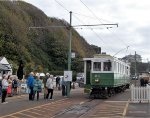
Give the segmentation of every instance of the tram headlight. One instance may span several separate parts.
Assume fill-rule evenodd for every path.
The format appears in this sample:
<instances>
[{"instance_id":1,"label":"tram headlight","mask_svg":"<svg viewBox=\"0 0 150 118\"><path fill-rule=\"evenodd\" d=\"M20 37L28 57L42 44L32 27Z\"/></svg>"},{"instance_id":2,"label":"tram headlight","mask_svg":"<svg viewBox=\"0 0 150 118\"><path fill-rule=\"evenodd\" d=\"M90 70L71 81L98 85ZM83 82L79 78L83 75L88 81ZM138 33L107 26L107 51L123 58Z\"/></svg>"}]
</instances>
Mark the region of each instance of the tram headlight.
<instances>
[{"instance_id":1,"label":"tram headlight","mask_svg":"<svg viewBox=\"0 0 150 118\"><path fill-rule=\"evenodd\" d=\"M98 77L97 79L96 77L95 82L98 83L99 81Z\"/></svg>"}]
</instances>

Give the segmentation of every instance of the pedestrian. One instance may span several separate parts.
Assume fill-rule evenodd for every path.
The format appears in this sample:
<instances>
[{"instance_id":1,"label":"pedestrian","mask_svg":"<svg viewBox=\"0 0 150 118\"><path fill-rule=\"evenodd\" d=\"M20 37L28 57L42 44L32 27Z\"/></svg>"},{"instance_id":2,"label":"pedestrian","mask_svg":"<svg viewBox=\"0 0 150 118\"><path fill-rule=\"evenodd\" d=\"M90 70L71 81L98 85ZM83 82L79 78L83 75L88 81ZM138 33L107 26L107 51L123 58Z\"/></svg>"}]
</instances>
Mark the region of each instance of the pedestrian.
<instances>
[{"instance_id":1,"label":"pedestrian","mask_svg":"<svg viewBox=\"0 0 150 118\"><path fill-rule=\"evenodd\" d=\"M48 92L46 85L46 83L48 79L50 76L49 72L48 74L47 72L46 75L43 79L44 87L44 98L45 100Z\"/></svg>"},{"instance_id":2,"label":"pedestrian","mask_svg":"<svg viewBox=\"0 0 150 118\"><path fill-rule=\"evenodd\" d=\"M36 77L35 81L34 79L34 84L33 88L34 92L33 99L34 101L35 95L36 93L37 95L37 102L39 99L39 94L42 90L42 81L40 80L40 76L37 72Z\"/></svg>"},{"instance_id":3,"label":"pedestrian","mask_svg":"<svg viewBox=\"0 0 150 118\"><path fill-rule=\"evenodd\" d=\"M5 73L2 78L2 102L1 100L2 104L9 103L5 101L7 93L8 83L7 79L8 77Z\"/></svg>"},{"instance_id":4,"label":"pedestrian","mask_svg":"<svg viewBox=\"0 0 150 118\"><path fill-rule=\"evenodd\" d=\"M8 75L7 82L8 82L7 95L8 97L12 97L12 77L11 76L13 75Z\"/></svg>"},{"instance_id":5,"label":"pedestrian","mask_svg":"<svg viewBox=\"0 0 150 118\"><path fill-rule=\"evenodd\" d=\"M144 79L142 77L140 80L140 84L143 88L144 86Z\"/></svg>"},{"instance_id":6,"label":"pedestrian","mask_svg":"<svg viewBox=\"0 0 150 118\"><path fill-rule=\"evenodd\" d=\"M2 95L2 77L0 77L0 98Z\"/></svg>"},{"instance_id":7,"label":"pedestrian","mask_svg":"<svg viewBox=\"0 0 150 118\"><path fill-rule=\"evenodd\" d=\"M27 85L29 89L29 100L33 100L34 94L33 88L34 82L34 76L33 78L34 74L32 71L27 79Z\"/></svg>"},{"instance_id":8,"label":"pedestrian","mask_svg":"<svg viewBox=\"0 0 150 118\"><path fill-rule=\"evenodd\" d=\"M61 86L62 84L62 96L66 97L67 95L67 90L65 89L67 89L66 85L66 81L64 81L64 77L62 77Z\"/></svg>"},{"instance_id":9,"label":"pedestrian","mask_svg":"<svg viewBox=\"0 0 150 118\"><path fill-rule=\"evenodd\" d=\"M56 89L57 87L59 91L60 89L60 77L58 75L56 78Z\"/></svg>"},{"instance_id":10,"label":"pedestrian","mask_svg":"<svg viewBox=\"0 0 150 118\"><path fill-rule=\"evenodd\" d=\"M12 83L13 95L17 95L18 82L18 77L14 75L12 75L12 80L13 78Z\"/></svg>"},{"instance_id":11,"label":"pedestrian","mask_svg":"<svg viewBox=\"0 0 150 118\"><path fill-rule=\"evenodd\" d=\"M51 76L47 79L46 86L48 90L48 92L46 96L46 100L47 99L49 98L49 94L51 94L50 97L51 101L53 97L53 91L54 87L53 80L53 75L49 75Z\"/></svg>"}]
</instances>

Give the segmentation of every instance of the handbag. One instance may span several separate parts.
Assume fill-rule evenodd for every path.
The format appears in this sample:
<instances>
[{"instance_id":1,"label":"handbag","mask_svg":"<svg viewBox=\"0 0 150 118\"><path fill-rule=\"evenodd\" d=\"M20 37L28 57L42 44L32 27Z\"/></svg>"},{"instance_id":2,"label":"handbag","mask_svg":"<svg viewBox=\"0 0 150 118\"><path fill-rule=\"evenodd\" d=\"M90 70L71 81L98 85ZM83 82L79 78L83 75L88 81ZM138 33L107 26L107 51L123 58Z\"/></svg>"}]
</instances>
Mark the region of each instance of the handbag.
<instances>
[{"instance_id":1,"label":"handbag","mask_svg":"<svg viewBox=\"0 0 150 118\"><path fill-rule=\"evenodd\" d=\"M11 94L12 90L11 91L11 86L8 86L7 90L7 94Z\"/></svg>"},{"instance_id":2,"label":"handbag","mask_svg":"<svg viewBox=\"0 0 150 118\"><path fill-rule=\"evenodd\" d=\"M31 89L30 88L26 88L26 93L30 94L31 93Z\"/></svg>"}]
</instances>

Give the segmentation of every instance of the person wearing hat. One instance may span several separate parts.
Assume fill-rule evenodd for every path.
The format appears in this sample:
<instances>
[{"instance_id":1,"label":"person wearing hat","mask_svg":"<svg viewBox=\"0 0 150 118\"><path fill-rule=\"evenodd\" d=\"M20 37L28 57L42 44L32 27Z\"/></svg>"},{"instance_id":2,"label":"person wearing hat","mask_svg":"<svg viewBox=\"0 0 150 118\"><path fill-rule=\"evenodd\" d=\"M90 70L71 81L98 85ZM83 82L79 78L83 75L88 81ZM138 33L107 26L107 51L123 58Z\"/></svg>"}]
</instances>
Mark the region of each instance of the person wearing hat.
<instances>
[{"instance_id":1,"label":"person wearing hat","mask_svg":"<svg viewBox=\"0 0 150 118\"><path fill-rule=\"evenodd\" d=\"M29 100L34 100L33 96L34 97L33 85L34 87L34 73L32 71L27 79L27 85L30 91L29 94Z\"/></svg>"},{"instance_id":2,"label":"person wearing hat","mask_svg":"<svg viewBox=\"0 0 150 118\"><path fill-rule=\"evenodd\" d=\"M42 90L42 80L41 82L39 73L37 73L35 78L37 79L34 80L34 84L33 88L34 92L33 99L33 101L36 93L37 95L37 102L39 99L39 92L43 91Z\"/></svg>"}]
</instances>

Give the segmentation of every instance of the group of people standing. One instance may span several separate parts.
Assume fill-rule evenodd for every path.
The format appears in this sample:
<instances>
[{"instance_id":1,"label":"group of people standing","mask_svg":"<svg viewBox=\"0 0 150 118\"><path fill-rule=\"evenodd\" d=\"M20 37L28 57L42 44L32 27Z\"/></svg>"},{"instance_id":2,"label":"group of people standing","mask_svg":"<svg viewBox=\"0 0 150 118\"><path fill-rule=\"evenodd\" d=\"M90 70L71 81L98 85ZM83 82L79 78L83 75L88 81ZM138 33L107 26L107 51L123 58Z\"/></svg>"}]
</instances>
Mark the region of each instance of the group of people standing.
<instances>
[{"instance_id":1,"label":"group of people standing","mask_svg":"<svg viewBox=\"0 0 150 118\"><path fill-rule=\"evenodd\" d=\"M40 74L37 73L36 75L32 72L31 72L28 77L26 81L27 85L29 92L28 90L29 96L29 100L32 101L35 99L35 96L38 102L39 98L39 93L42 92L43 88L42 86L44 83L44 99L49 99L53 100L54 81L54 77L48 73L46 73L46 77L45 77L41 79ZM13 94L17 94L17 89L19 85L18 86L19 82L19 81L16 75L12 75L12 76L4 74L2 77L2 79L0 81L0 95L2 99L1 102L4 103L8 103L5 100L7 95L11 94L13 93L11 92L8 92L10 87L13 92L14 93ZM58 77L60 76L56 77L56 87L59 89L57 90L61 90L60 83L60 77ZM65 84L62 83L62 93L64 93L66 86L65 88ZM67 94L61 94L64 96ZM64 84L64 88L63 86Z\"/></svg>"},{"instance_id":2,"label":"group of people standing","mask_svg":"<svg viewBox=\"0 0 150 118\"><path fill-rule=\"evenodd\" d=\"M0 89L1 103L6 104L4 103L8 103L5 101L7 95L10 96L14 95L12 94L17 94L18 80L17 76L13 75L9 75L5 74L1 77L3 78L0 80Z\"/></svg>"},{"instance_id":3,"label":"group of people standing","mask_svg":"<svg viewBox=\"0 0 150 118\"><path fill-rule=\"evenodd\" d=\"M37 102L39 99L39 94L42 90L42 80L40 79L40 75L37 73L34 77L34 73L32 71L27 79L27 85L29 89L29 100L33 101L35 97L36 94L37 96ZM44 93L45 99L48 99L49 98L49 94L51 94L50 97L50 99L53 99L53 91L54 87L53 80L53 75L51 75L48 73L47 72L46 77L43 81L44 85Z\"/></svg>"}]
</instances>

